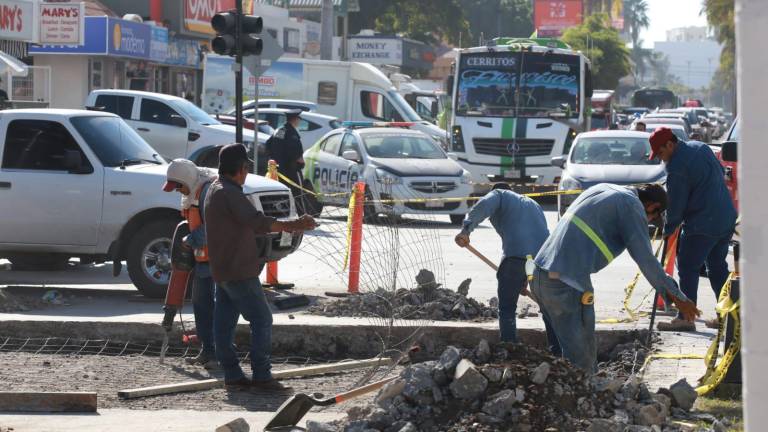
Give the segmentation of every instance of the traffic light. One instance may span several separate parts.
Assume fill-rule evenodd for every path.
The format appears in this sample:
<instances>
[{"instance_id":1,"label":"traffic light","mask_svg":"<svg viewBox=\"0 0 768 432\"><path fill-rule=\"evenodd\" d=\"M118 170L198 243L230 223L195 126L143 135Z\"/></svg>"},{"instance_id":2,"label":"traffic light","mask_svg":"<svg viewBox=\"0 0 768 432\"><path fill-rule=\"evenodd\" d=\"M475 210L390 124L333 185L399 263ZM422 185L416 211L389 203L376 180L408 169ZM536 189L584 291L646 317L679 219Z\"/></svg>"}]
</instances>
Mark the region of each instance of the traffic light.
<instances>
[{"instance_id":1,"label":"traffic light","mask_svg":"<svg viewBox=\"0 0 768 432\"><path fill-rule=\"evenodd\" d=\"M239 37L242 48L241 55L245 56L252 55L258 55L261 53L263 46L262 40L254 35L260 34L263 28L263 21L261 17L249 15L239 15L234 12L223 12L215 15L211 20L211 24L217 35L212 42L212 48L215 53L220 55L235 56L238 54L237 43L237 37L238 27L242 28Z\"/></svg>"}]
</instances>

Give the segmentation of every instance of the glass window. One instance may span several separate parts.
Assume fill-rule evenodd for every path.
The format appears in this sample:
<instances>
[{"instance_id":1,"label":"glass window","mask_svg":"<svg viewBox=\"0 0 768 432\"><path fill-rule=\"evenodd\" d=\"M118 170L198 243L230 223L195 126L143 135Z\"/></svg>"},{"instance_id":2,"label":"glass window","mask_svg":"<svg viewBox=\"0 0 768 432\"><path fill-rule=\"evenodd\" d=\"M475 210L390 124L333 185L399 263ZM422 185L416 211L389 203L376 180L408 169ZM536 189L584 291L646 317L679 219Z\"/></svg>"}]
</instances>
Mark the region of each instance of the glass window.
<instances>
[{"instance_id":1,"label":"glass window","mask_svg":"<svg viewBox=\"0 0 768 432\"><path fill-rule=\"evenodd\" d=\"M736 141L736 142L740 141L740 122L741 121L737 120L734 125L730 134L728 138L728 141Z\"/></svg>"},{"instance_id":2,"label":"glass window","mask_svg":"<svg viewBox=\"0 0 768 432\"><path fill-rule=\"evenodd\" d=\"M115 114L125 119L131 119L133 106L135 97L129 96L106 95L98 95L94 104L98 107L103 107L105 111Z\"/></svg>"},{"instance_id":3,"label":"glass window","mask_svg":"<svg viewBox=\"0 0 768 432\"><path fill-rule=\"evenodd\" d=\"M90 84L90 90L99 89L103 88L104 84L103 79L103 62L100 60L91 59L89 64L91 77Z\"/></svg>"},{"instance_id":4,"label":"glass window","mask_svg":"<svg viewBox=\"0 0 768 432\"><path fill-rule=\"evenodd\" d=\"M284 28L284 40L283 49L285 52L298 54L300 51L300 33L298 29Z\"/></svg>"},{"instance_id":5,"label":"glass window","mask_svg":"<svg viewBox=\"0 0 768 432\"><path fill-rule=\"evenodd\" d=\"M313 131L321 128L322 127L318 124L302 119L301 118L299 127L299 131Z\"/></svg>"},{"instance_id":6,"label":"glass window","mask_svg":"<svg viewBox=\"0 0 768 432\"><path fill-rule=\"evenodd\" d=\"M612 138L604 137L598 138L583 138L578 140L573 150L571 158L571 162L578 164L601 165L657 165L661 162L657 159L649 160L650 150L650 145L648 139L644 137L634 138L622 138L618 137Z\"/></svg>"},{"instance_id":7,"label":"glass window","mask_svg":"<svg viewBox=\"0 0 768 432\"><path fill-rule=\"evenodd\" d=\"M58 171L68 171L64 155L69 151L75 151L79 153L83 162L87 167L91 167L86 156L70 133L62 124L53 121L35 120L15 120L10 122L7 131L2 165L3 169L16 169Z\"/></svg>"},{"instance_id":8,"label":"glass window","mask_svg":"<svg viewBox=\"0 0 768 432\"><path fill-rule=\"evenodd\" d=\"M361 106L363 115L370 118L383 121L396 121L400 122L404 120L395 107L390 102L386 96L380 93L371 91L361 91Z\"/></svg>"},{"instance_id":9,"label":"glass window","mask_svg":"<svg viewBox=\"0 0 768 432\"><path fill-rule=\"evenodd\" d=\"M366 134L364 137L364 144L370 157L385 158L405 158L428 159L443 159L447 157L433 141L426 137L415 135L391 134Z\"/></svg>"},{"instance_id":10,"label":"glass window","mask_svg":"<svg viewBox=\"0 0 768 432\"><path fill-rule=\"evenodd\" d=\"M72 118L71 122L77 131L88 144L105 167L114 167L125 165L142 163L146 162L160 164L161 160L154 149L147 144L136 132L121 119L109 116L85 116Z\"/></svg>"},{"instance_id":11,"label":"glass window","mask_svg":"<svg viewBox=\"0 0 768 432\"><path fill-rule=\"evenodd\" d=\"M184 113L193 120L203 125L215 125L222 124L216 120L207 113L188 100L173 100L171 103L173 107Z\"/></svg>"},{"instance_id":12,"label":"glass window","mask_svg":"<svg viewBox=\"0 0 768 432\"><path fill-rule=\"evenodd\" d=\"M359 146L355 137L351 134L346 134L343 139L341 147L338 155L343 155L344 152L352 150L356 151L360 154Z\"/></svg>"},{"instance_id":13,"label":"glass window","mask_svg":"<svg viewBox=\"0 0 768 432\"><path fill-rule=\"evenodd\" d=\"M140 121L154 123L169 125L173 125L171 120L174 115L178 116L179 114L168 105L165 103L151 99L143 98L141 102Z\"/></svg>"},{"instance_id":14,"label":"glass window","mask_svg":"<svg viewBox=\"0 0 768 432\"><path fill-rule=\"evenodd\" d=\"M336 82L326 81L319 81L318 84L318 104L336 106L337 100L338 86Z\"/></svg>"},{"instance_id":15,"label":"glass window","mask_svg":"<svg viewBox=\"0 0 768 432\"><path fill-rule=\"evenodd\" d=\"M342 134L338 134L328 137L321 146L321 147L324 152L329 153L334 155L338 154L339 147L341 142Z\"/></svg>"}]
</instances>

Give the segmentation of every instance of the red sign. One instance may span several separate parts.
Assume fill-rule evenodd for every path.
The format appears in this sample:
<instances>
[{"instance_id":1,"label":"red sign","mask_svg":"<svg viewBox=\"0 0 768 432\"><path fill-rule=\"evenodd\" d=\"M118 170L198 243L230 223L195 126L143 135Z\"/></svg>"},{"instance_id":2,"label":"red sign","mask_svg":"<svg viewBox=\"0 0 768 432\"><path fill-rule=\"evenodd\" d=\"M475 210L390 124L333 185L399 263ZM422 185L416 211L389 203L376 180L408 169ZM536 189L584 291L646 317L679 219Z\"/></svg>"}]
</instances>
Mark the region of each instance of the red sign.
<instances>
[{"instance_id":1,"label":"red sign","mask_svg":"<svg viewBox=\"0 0 768 432\"><path fill-rule=\"evenodd\" d=\"M235 8L235 0L184 0L184 27L187 31L212 35L215 34L210 24L211 19L216 13L230 10Z\"/></svg>"},{"instance_id":2,"label":"red sign","mask_svg":"<svg viewBox=\"0 0 768 432\"><path fill-rule=\"evenodd\" d=\"M565 29L582 24L582 0L535 0L534 19L534 23L538 37L557 37L561 36Z\"/></svg>"},{"instance_id":3,"label":"red sign","mask_svg":"<svg viewBox=\"0 0 768 432\"><path fill-rule=\"evenodd\" d=\"M17 40L31 42L35 42L35 18L34 14L35 8L35 4L31 2L18 0L0 0L0 39Z\"/></svg>"}]
</instances>

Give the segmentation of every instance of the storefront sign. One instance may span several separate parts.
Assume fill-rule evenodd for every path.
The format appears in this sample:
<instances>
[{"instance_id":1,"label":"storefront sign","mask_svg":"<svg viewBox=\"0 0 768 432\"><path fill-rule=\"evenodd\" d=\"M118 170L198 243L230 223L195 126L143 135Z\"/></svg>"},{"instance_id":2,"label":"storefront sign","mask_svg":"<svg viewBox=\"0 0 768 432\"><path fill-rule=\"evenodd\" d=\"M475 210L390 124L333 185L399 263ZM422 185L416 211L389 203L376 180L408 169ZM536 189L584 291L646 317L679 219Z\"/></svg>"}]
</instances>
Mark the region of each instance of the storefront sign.
<instances>
[{"instance_id":1,"label":"storefront sign","mask_svg":"<svg viewBox=\"0 0 768 432\"><path fill-rule=\"evenodd\" d=\"M350 38L348 42L349 50L349 56L351 61L363 62L380 65L384 64L393 65L402 65L403 44L401 39L371 38Z\"/></svg>"},{"instance_id":2,"label":"storefront sign","mask_svg":"<svg viewBox=\"0 0 768 432\"><path fill-rule=\"evenodd\" d=\"M35 27L36 18L35 15L35 5L32 1L12 0L0 0L0 39L34 42L36 38Z\"/></svg>"},{"instance_id":3,"label":"storefront sign","mask_svg":"<svg viewBox=\"0 0 768 432\"><path fill-rule=\"evenodd\" d=\"M80 45L84 44L85 32L85 26L84 22L85 14L85 8L84 3L42 3L40 7L39 22L40 44L65 45Z\"/></svg>"},{"instance_id":4,"label":"storefront sign","mask_svg":"<svg viewBox=\"0 0 768 432\"><path fill-rule=\"evenodd\" d=\"M235 8L235 0L184 0L184 29L188 32L211 35L215 34L210 24L211 19L216 13L230 10Z\"/></svg>"},{"instance_id":5,"label":"storefront sign","mask_svg":"<svg viewBox=\"0 0 768 432\"><path fill-rule=\"evenodd\" d=\"M582 0L535 0L534 15L534 23L539 37L557 37L561 36L565 29L574 26L580 25L582 21Z\"/></svg>"},{"instance_id":6,"label":"storefront sign","mask_svg":"<svg viewBox=\"0 0 768 432\"><path fill-rule=\"evenodd\" d=\"M166 62L168 57L169 49L169 44L168 29L161 27L152 27L151 31L150 52L149 54L150 60L158 62Z\"/></svg>"},{"instance_id":7,"label":"storefront sign","mask_svg":"<svg viewBox=\"0 0 768 432\"><path fill-rule=\"evenodd\" d=\"M164 63L172 65L199 68L200 66L200 45L198 41L186 39L174 39L169 40L168 47L168 56Z\"/></svg>"},{"instance_id":8,"label":"storefront sign","mask_svg":"<svg viewBox=\"0 0 768 432\"><path fill-rule=\"evenodd\" d=\"M56 45L52 44L38 45L33 45L29 47L29 54L82 54L105 55L107 52L107 17L85 17L84 22L84 43L81 45Z\"/></svg>"},{"instance_id":9,"label":"storefront sign","mask_svg":"<svg viewBox=\"0 0 768 432\"><path fill-rule=\"evenodd\" d=\"M108 22L108 32L109 40L107 46L108 50L108 54L126 57L131 57L144 59L148 59L150 54L151 37L151 26L141 23L130 21L114 19L110 18Z\"/></svg>"}]
</instances>

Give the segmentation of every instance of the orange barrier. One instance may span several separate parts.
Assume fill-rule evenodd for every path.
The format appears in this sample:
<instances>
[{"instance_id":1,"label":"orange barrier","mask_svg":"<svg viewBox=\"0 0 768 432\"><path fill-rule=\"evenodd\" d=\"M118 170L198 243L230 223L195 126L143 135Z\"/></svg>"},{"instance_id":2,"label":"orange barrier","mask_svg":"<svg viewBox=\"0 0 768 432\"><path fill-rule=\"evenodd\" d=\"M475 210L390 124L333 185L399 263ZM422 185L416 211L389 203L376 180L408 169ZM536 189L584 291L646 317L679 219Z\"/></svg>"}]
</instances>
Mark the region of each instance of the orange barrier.
<instances>
[{"instance_id":1,"label":"orange barrier","mask_svg":"<svg viewBox=\"0 0 768 432\"><path fill-rule=\"evenodd\" d=\"M365 182L357 182L354 187L353 191L354 195L354 205L352 209L351 230L348 291L351 295L359 293L360 266L363 232L364 201L365 199Z\"/></svg>"}]
</instances>

